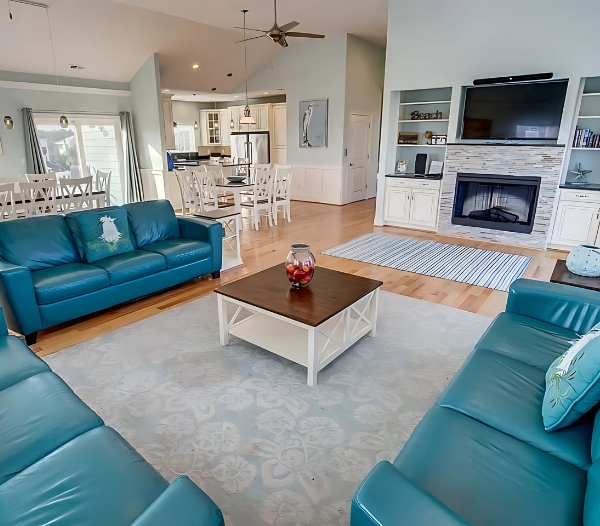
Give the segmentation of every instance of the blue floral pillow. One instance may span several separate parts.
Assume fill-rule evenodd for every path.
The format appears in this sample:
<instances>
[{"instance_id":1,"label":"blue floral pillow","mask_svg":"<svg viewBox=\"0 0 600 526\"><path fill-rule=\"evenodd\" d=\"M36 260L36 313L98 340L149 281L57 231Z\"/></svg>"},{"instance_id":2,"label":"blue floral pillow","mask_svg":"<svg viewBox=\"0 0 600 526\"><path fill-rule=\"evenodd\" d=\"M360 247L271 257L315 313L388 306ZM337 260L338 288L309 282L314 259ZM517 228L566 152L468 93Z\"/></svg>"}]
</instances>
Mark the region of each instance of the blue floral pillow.
<instances>
[{"instance_id":1,"label":"blue floral pillow","mask_svg":"<svg viewBox=\"0 0 600 526\"><path fill-rule=\"evenodd\" d=\"M597 404L600 400L600 323L587 334L572 345L570 349L553 362L546 374L546 389L543 401L542 410L543 421L546 431L552 431L564 428L576 421Z\"/></svg>"},{"instance_id":2,"label":"blue floral pillow","mask_svg":"<svg viewBox=\"0 0 600 526\"><path fill-rule=\"evenodd\" d=\"M88 262L92 263L99 260L112 256L132 251L134 250L129 227L127 210L123 209L115 209L94 213L88 213L80 214L77 218L82 234L85 253Z\"/></svg>"}]
</instances>

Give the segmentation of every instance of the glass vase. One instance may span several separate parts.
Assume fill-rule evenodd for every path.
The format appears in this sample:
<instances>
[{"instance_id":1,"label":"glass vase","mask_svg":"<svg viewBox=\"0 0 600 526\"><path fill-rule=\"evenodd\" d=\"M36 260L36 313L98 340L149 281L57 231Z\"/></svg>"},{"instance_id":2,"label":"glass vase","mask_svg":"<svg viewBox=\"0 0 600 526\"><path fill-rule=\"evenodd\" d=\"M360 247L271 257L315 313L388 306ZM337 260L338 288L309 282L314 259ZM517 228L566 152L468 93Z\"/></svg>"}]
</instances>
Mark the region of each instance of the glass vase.
<instances>
[{"instance_id":1,"label":"glass vase","mask_svg":"<svg viewBox=\"0 0 600 526\"><path fill-rule=\"evenodd\" d=\"M310 251L309 245L300 243L291 245L290 252L286 260L286 270L287 276L293 287L297 288L306 287L313 278L316 261L314 256Z\"/></svg>"}]
</instances>

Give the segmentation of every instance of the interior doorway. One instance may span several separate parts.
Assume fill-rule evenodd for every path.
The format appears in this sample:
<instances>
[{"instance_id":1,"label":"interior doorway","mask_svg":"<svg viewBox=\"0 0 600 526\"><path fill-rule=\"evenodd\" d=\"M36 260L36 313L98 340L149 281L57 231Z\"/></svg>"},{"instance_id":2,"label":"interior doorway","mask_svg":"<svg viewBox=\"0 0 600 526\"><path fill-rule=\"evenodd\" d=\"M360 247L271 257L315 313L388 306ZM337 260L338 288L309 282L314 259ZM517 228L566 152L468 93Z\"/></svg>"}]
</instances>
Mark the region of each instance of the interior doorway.
<instances>
[{"instance_id":1,"label":"interior doorway","mask_svg":"<svg viewBox=\"0 0 600 526\"><path fill-rule=\"evenodd\" d=\"M350 133L347 156L348 189L347 194L348 202L353 202L366 199L367 191L367 181L370 162L370 156L372 115L368 114L351 113L350 118Z\"/></svg>"}]
</instances>

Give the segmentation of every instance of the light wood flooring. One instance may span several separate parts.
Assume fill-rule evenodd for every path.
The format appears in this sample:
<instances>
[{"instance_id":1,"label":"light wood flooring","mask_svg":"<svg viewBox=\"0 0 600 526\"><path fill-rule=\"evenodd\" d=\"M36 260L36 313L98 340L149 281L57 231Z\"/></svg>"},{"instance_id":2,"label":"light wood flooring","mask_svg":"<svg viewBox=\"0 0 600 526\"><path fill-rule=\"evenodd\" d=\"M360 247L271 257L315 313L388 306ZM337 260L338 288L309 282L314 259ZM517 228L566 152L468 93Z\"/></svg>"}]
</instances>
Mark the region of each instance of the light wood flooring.
<instances>
[{"instance_id":1,"label":"light wood flooring","mask_svg":"<svg viewBox=\"0 0 600 526\"><path fill-rule=\"evenodd\" d=\"M364 234L373 232L388 233L478 248L495 250L531 256L533 260L525 272L524 277L549 281L556 259L565 259L566 252L537 250L521 247L439 235L434 233L388 227L373 227L375 200L371 199L344 206L338 206L299 202L292 202L292 223L280 221L278 227L269 228L264 218L259 231L251 230L248 221L244 220L244 230L241 237L244 266L222 273L220 279L200 278L164 292L132 302L40 332L37 343L31 348L43 357L69 346L108 332L209 294L220 284L234 280L283 262L288 254L291 242L308 242L319 266L378 279L384 282L383 290L490 316L494 316L504 310L507 294L503 292L451 281L324 255L320 252Z\"/></svg>"}]
</instances>

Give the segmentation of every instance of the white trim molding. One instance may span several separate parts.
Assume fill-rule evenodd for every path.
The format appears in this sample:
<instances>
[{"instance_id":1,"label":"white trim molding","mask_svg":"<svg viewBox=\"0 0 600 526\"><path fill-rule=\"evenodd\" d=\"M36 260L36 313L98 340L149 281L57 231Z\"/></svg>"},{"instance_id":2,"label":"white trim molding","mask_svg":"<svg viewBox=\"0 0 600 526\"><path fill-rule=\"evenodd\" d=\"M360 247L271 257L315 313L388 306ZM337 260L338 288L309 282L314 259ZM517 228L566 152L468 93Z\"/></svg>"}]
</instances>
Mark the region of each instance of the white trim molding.
<instances>
[{"instance_id":1,"label":"white trim molding","mask_svg":"<svg viewBox=\"0 0 600 526\"><path fill-rule=\"evenodd\" d=\"M342 166L302 166L294 165L291 192L291 199L295 200L340 205L345 204L344 193L343 175L344 171Z\"/></svg>"},{"instance_id":2,"label":"white trim molding","mask_svg":"<svg viewBox=\"0 0 600 526\"><path fill-rule=\"evenodd\" d=\"M42 91L47 91L71 93L91 94L112 96L127 97L131 97L131 92L127 90L121 90L97 88L73 86L55 85L51 84L35 83L11 81L0 80L0 88Z\"/></svg>"}]
</instances>

